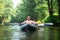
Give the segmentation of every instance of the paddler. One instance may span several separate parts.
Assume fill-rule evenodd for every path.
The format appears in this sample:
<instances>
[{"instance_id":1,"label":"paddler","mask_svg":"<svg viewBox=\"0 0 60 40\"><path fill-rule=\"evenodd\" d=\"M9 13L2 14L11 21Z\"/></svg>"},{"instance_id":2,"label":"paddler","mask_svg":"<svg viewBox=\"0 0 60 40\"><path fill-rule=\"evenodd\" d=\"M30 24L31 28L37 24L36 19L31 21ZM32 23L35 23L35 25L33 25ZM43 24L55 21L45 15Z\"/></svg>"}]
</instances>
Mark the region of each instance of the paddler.
<instances>
[{"instance_id":1,"label":"paddler","mask_svg":"<svg viewBox=\"0 0 60 40\"><path fill-rule=\"evenodd\" d=\"M30 16L27 16L27 20L22 23L22 24L26 24L24 23L29 24L37 24L37 22L33 21L32 21Z\"/></svg>"}]
</instances>

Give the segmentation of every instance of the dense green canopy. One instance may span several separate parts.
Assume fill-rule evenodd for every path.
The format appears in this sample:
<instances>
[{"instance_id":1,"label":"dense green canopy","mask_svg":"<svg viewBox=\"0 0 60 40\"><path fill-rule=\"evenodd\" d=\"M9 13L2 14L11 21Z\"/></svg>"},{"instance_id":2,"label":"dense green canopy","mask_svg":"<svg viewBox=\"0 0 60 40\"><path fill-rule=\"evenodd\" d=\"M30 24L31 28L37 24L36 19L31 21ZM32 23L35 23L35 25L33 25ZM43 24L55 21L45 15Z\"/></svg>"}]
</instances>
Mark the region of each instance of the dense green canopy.
<instances>
[{"instance_id":1,"label":"dense green canopy","mask_svg":"<svg viewBox=\"0 0 60 40\"><path fill-rule=\"evenodd\" d=\"M17 4L15 9L14 6L13 0L0 0L0 21L1 23L8 22L21 22L27 19L25 18L29 15L30 15L32 20L37 20L35 21L39 20L45 22L51 22L56 23L54 24L60 23L60 12L59 13L58 8L60 10L59 8L59 4L58 0L21 0L20 3ZM16 1L17 0L15 0L15 1Z\"/></svg>"}]
</instances>

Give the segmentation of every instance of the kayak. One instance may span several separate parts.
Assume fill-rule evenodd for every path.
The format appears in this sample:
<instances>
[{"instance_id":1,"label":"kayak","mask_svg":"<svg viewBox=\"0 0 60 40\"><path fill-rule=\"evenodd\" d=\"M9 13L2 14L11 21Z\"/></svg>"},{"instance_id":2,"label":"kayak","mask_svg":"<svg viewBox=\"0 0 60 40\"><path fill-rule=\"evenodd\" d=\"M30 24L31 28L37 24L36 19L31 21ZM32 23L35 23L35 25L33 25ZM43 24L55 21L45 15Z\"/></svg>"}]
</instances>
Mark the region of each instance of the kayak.
<instances>
[{"instance_id":1,"label":"kayak","mask_svg":"<svg viewBox=\"0 0 60 40\"><path fill-rule=\"evenodd\" d=\"M43 24L36 24L38 25L34 24L21 24L20 26L22 31L26 32L30 32L35 31L38 29L40 28L38 27L45 26L50 26L54 24L52 23L45 23Z\"/></svg>"},{"instance_id":2,"label":"kayak","mask_svg":"<svg viewBox=\"0 0 60 40\"><path fill-rule=\"evenodd\" d=\"M25 32L30 32L38 30L37 29L37 25L33 24L24 24L22 25L21 26L21 30Z\"/></svg>"}]
</instances>

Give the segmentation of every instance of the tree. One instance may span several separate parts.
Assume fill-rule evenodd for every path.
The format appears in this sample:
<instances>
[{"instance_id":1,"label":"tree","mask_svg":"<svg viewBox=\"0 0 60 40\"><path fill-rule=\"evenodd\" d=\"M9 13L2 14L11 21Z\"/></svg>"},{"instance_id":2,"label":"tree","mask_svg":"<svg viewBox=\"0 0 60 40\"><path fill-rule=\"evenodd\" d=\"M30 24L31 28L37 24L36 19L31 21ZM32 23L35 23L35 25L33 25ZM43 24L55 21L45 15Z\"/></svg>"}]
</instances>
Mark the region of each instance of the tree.
<instances>
[{"instance_id":1,"label":"tree","mask_svg":"<svg viewBox=\"0 0 60 40\"><path fill-rule=\"evenodd\" d=\"M13 8L12 4L13 6L12 0L0 0L0 15L2 24L3 26L4 22L10 22L11 18L11 16L15 16L16 12L17 11Z\"/></svg>"},{"instance_id":2,"label":"tree","mask_svg":"<svg viewBox=\"0 0 60 40\"><path fill-rule=\"evenodd\" d=\"M15 22L21 22L27 19L25 18L29 15L30 15L32 20L37 20L38 15L37 17L38 14L34 11L34 9L36 5L35 0L22 0L22 3L18 4L17 7L17 16L16 17L12 17L12 20L10 21ZM15 20L14 21L14 19L15 19Z\"/></svg>"},{"instance_id":3,"label":"tree","mask_svg":"<svg viewBox=\"0 0 60 40\"><path fill-rule=\"evenodd\" d=\"M38 19L37 20L45 21L49 15L48 14L48 8L47 1L43 0L35 0L36 4L35 10L33 11L37 12L38 16Z\"/></svg>"},{"instance_id":4,"label":"tree","mask_svg":"<svg viewBox=\"0 0 60 40\"><path fill-rule=\"evenodd\" d=\"M48 6L50 18L50 22L52 22L53 18L53 7L52 3L53 1L52 0L48 0Z\"/></svg>"},{"instance_id":5,"label":"tree","mask_svg":"<svg viewBox=\"0 0 60 40\"><path fill-rule=\"evenodd\" d=\"M58 7L59 19L60 21L60 0L58 0Z\"/></svg>"}]
</instances>

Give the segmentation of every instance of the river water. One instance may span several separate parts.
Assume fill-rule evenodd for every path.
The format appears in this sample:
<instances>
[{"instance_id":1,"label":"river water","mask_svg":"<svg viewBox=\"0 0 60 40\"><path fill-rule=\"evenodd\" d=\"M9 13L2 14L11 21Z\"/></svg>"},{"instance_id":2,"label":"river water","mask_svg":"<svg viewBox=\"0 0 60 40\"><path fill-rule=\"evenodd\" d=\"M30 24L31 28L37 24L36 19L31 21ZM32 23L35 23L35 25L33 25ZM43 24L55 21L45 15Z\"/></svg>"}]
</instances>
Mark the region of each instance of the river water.
<instances>
[{"instance_id":1,"label":"river water","mask_svg":"<svg viewBox=\"0 0 60 40\"><path fill-rule=\"evenodd\" d=\"M14 26L0 26L0 40L60 40L60 28L58 27L54 27L50 26L40 27L40 29L32 33L30 31L29 33L23 32L21 31L20 26L16 25Z\"/></svg>"}]
</instances>

